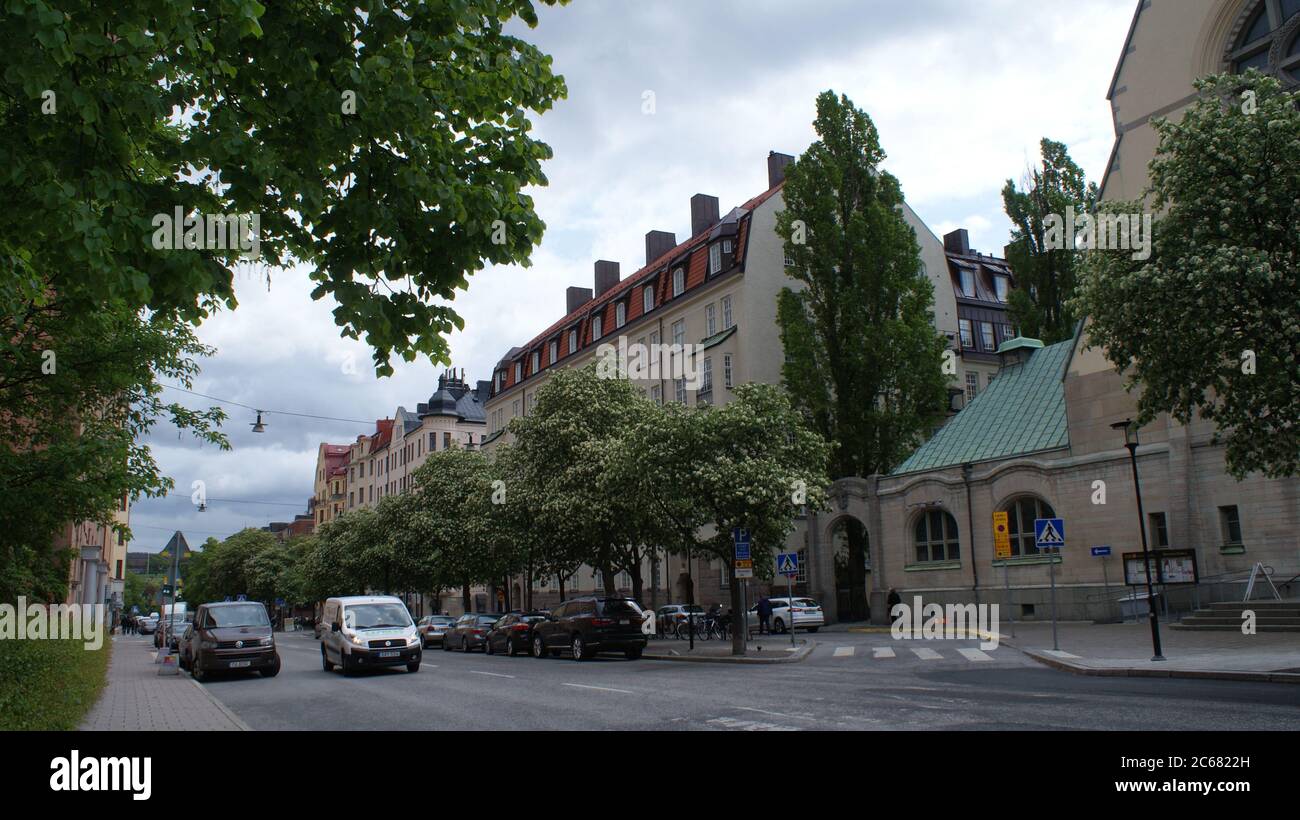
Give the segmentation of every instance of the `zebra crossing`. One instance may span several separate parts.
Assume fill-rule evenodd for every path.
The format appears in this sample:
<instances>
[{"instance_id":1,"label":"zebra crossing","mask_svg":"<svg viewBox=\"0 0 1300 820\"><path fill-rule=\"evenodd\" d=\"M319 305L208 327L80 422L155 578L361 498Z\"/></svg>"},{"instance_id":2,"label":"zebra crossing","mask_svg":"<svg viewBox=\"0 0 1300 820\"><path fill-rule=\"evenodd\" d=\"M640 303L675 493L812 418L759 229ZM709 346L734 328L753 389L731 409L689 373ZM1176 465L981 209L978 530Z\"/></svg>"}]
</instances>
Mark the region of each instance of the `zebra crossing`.
<instances>
[{"instance_id":1,"label":"zebra crossing","mask_svg":"<svg viewBox=\"0 0 1300 820\"><path fill-rule=\"evenodd\" d=\"M995 660L994 653L998 650L985 650L975 647L919 646L879 646L833 645L825 648L819 647L814 655L823 659L840 660L863 658L871 661L886 660L950 661L962 660L974 663L987 663Z\"/></svg>"}]
</instances>

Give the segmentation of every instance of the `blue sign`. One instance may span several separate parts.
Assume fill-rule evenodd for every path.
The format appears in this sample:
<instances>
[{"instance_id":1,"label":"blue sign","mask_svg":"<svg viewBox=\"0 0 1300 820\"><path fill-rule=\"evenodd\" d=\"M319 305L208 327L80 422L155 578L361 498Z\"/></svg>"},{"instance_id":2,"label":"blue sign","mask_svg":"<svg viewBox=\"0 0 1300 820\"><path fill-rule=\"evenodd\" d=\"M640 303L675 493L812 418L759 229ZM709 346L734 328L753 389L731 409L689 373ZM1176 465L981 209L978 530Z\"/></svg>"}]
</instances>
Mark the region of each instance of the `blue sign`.
<instances>
[{"instance_id":1,"label":"blue sign","mask_svg":"<svg viewBox=\"0 0 1300 820\"><path fill-rule=\"evenodd\" d=\"M795 577L798 573L798 553L780 553L777 557L777 570L779 574L789 577Z\"/></svg>"},{"instance_id":2,"label":"blue sign","mask_svg":"<svg viewBox=\"0 0 1300 820\"><path fill-rule=\"evenodd\" d=\"M1095 546L1091 548L1091 555L1094 557L1102 557L1111 555L1111 546Z\"/></svg>"},{"instance_id":3,"label":"blue sign","mask_svg":"<svg viewBox=\"0 0 1300 820\"><path fill-rule=\"evenodd\" d=\"M750 546L751 542L750 533L748 529L738 527L733 529L733 538L735 550L735 559L740 560L750 560Z\"/></svg>"},{"instance_id":4,"label":"blue sign","mask_svg":"<svg viewBox=\"0 0 1300 820\"><path fill-rule=\"evenodd\" d=\"M1037 549L1062 549L1065 544L1065 533L1064 522L1062 518L1035 519L1035 540Z\"/></svg>"},{"instance_id":5,"label":"blue sign","mask_svg":"<svg viewBox=\"0 0 1300 820\"><path fill-rule=\"evenodd\" d=\"M246 601L247 599L245 594L239 594L236 599L237 601L242 602Z\"/></svg>"},{"instance_id":6,"label":"blue sign","mask_svg":"<svg viewBox=\"0 0 1300 820\"><path fill-rule=\"evenodd\" d=\"M275 598L275 605L278 607L283 607L285 604L285 599L281 598Z\"/></svg>"}]
</instances>

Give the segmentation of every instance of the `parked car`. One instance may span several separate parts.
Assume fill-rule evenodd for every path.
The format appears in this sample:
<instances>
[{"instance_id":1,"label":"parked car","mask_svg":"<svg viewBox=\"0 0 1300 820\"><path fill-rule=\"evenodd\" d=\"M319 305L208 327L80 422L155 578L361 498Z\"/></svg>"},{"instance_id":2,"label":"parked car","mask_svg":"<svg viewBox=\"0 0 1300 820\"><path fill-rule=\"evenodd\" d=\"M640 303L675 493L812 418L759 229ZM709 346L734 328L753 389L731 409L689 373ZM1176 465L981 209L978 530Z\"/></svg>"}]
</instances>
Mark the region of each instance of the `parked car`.
<instances>
[{"instance_id":1,"label":"parked car","mask_svg":"<svg viewBox=\"0 0 1300 820\"><path fill-rule=\"evenodd\" d=\"M142 616L137 619L138 630L140 634L152 634L156 631L158 622L156 617L150 616Z\"/></svg>"},{"instance_id":2,"label":"parked car","mask_svg":"<svg viewBox=\"0 0 1300 820\"><path fill-rule=\"evenodd\" d=\"M329 598L326 602L321 622L325 625L321 642L321 658L323 671L330 672L337 664L348 677L360 669L404 664L408 672L417 673L422 659L422 638L402 600L392 596L350 596Z\"/></svg>"},{"instance_id":3,"label":"parked car","mask_svg":"<svg viewBox=\"0 0 1300 820\"><path fill-rule=\"evenodd\" d=\"M421 618L417 623L417 628L423 639L423 647L428 648L434 645L442 645L445 634L454 626L456 619L448 615L429 615Z\"/></svg>"},{"instance_id":4,"label":"parked car","mask_svg":"<svg viewBox=\"0 0 1300 820\"><path fill-rule=\"evenodd\" d=\"M819 604L810 598L796 596L793 600L794 606L790 606L790 599L785 597L768 599L772 606L771 627L775 633L784 633L792 624L794 629L805 630L814 633L825 624L824 614ZM757 628L759 624L756 604L747 611L748 624L752 628Z\"/></svg>"},{"instance_id":5,"label":"parked car","mask_svg":"<svg viewBox=\"0 0 1300 820\"><path fill-rule=\"evenodd\" d=\"M512 657L518 652L529 653L531 645L533 628L535 624L546 620L548 612L542 611L533 611L531 612L512 612L498 620L485 637L485 650L489 655L500 651Z\"/></svg>"},{"instance_id":6,"label":"parked car","mask_svg":"<svg viewBox=\"0 0 1300 820\"><path fill-rule=\"evenodd\" d=\"M706 612L700 605L670 604L659 608L656 613L656 631L661 634L668 635L674 634L677 625L686 622L689 612L701 617Z\"/></svg>"},{"instance_id":7,"label":"parked car","mask_svg":"<svg viewBox=\"0 0 1300 820\"><path fill-rule=\"evenodd\" d=\"M467 613L459 618L450 630L445 633L442 644L444 650L449 651L458 648L466 653L486 646L485 637L495 623L503 617L500 613Z\"/></svg>"},{"instance_id":8,"label":"parked car","mask_svg":"<svg viewBox=\"0 0 1300 820\"><path fill-rule=\"evenodd\" d=\"M279 673L281 665L276 648L273 630L264 605L253 601L207 603L199 607L193 623L187 625L180 642L180 665L192 673L195 680L204 681L211 672L242 670L257 671L265 677L273 677Z\"/></svg>"},{"instance_id":9,"label":"parked car","mask_svg":"<svg viewBox=\"0 0 1300 820\"><path fill-rule=\"evenodd\" d=\"M647 616L635 601L631 598L590 596L573 599L562 603L543 621L533 625L532 650L533 657L557 656L563 651L569 651L575 660L586 660L600 652L622 651L629 660L640 658L649 638L643 629Z\"/></svg>"},{"instance_id":10,"label":"parked car","mask_svg":"<svg viewBox=\"0 0 1300 820\"><path fill-rule=\"evenodd\" d=\"M158 622L154 631L154 643L157 648L161 649L165 646L173 651L179 651L179 638L189 624L188 615L184 613L166 615Z\"/></svg>"}]
</instances>

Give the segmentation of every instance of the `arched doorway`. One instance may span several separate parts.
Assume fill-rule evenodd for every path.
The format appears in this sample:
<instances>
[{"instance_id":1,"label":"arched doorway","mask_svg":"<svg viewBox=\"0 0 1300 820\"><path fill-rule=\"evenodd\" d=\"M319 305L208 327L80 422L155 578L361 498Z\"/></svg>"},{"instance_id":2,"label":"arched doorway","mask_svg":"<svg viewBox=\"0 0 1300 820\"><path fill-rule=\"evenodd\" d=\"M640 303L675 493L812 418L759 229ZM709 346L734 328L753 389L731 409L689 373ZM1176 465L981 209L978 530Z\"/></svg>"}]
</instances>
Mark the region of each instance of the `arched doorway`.
<instances>
[{"instance_id":1,"label":"arched doorway","mask_svg":"<svg viewBox=\"0 0 1300 820\"><path fill-rule=\"evenodd\" d=\"M841 621L864 621L870 618L868 580L871 569L870 562L869 536L863 523L851 515L843 515L833 521L829 529L829 540L833 562L837 603L837 612Z\"/></svg>"}]
</instances>

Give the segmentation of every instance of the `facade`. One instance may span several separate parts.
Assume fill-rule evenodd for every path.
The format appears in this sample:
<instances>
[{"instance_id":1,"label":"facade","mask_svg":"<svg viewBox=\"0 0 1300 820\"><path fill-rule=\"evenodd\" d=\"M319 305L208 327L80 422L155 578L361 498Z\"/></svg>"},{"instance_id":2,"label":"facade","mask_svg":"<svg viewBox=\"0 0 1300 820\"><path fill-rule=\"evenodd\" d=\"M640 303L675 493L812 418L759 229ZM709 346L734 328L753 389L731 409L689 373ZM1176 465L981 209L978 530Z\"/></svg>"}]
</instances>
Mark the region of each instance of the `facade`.
<instances>
[{"instance_id":1,"label":"facade","mask_svg":"<svg viewBox=\"0 0 1300 820\"><path fill-rule=\"evenodd\" d=\"M963 375L960 387L963 392L963 407L991 384L998 371L997 349L1001 344L1017 335L1008 313L1008 297L1015 284L1014 275L1003 259L980 253L970 247L967 230L959 229L944 235L943 242L958 314L958 333Z\"/></svg>"},{"instance_id":2,"label":"facade","mask_svg":"<svg viewBox=\"0 0 1300 820\"><path fill-rule=\"evenodd\" d=\"M331 521L344 511L346 495L346 470L344 466L351 454L349 445L321 443L318 448L318 454L315 473L313 497L313 507L316 527Z\"/></svg>"},{"instance_id":3,"label":"facade","mask_svg":"<svg viewBox=\"0 0 1300 820\"><path fill-rule=\"evenodd\" d=\"M72 554L68 570L68 591L64 604L105 604L114 615L121 609L127 560L127 545L124 537L113 530L112 525L103 525L92 522L79 522L66 525L54 540L55 550L70 549ZM112 520L122 525L129 525L130 501L124 496L120 501Z\"/></svg>"},{"instance_id":4,"label":"facade","mask_svg":"<svg viewBox=\"0 0 1300 820\"><path fill-rule=\"evenodd\" d=\"M1131 200L1140 198L1148 183L1148 164L1155 155L1158 140L1150 121L1156 117L1176 118L1195 99L1194 80L1208 74L1257 68L1275 76L1293 89L1300 84L1300 0L1139 0L1108 94L1112 107L1116 140L1101 188L1104 200Z\"/></svg>"}]
</instances>

